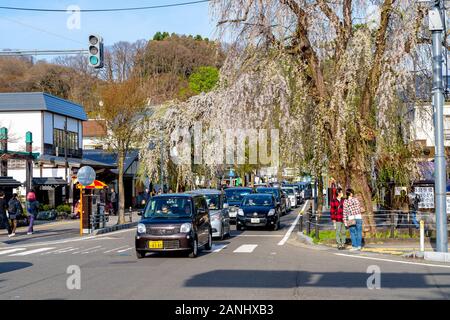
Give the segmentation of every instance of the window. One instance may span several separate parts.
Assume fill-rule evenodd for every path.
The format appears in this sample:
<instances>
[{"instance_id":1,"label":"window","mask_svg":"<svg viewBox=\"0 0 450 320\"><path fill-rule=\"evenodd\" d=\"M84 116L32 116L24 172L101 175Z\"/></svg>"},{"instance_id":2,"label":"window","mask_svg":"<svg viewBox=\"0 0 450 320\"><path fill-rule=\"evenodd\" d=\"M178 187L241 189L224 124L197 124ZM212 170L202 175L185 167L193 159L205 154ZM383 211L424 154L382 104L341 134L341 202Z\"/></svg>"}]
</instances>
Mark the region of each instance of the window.
<instances>
[{"instance_id":1,"label":"window","mask_svg":"<svg viewBox=\"0 0 450 320\"><path fill-rule=\"evenodd\" d=\"M58 129L54 129L54 138L53 136L54 142L53 142L55 149L57 146L59 150L63 152L64 151L65 143L65 134L64 130ZM68 150L75 151L79 150L78 149L78 133L68 131L67 134L67 146Z\"/></svg>"}]
</instances>

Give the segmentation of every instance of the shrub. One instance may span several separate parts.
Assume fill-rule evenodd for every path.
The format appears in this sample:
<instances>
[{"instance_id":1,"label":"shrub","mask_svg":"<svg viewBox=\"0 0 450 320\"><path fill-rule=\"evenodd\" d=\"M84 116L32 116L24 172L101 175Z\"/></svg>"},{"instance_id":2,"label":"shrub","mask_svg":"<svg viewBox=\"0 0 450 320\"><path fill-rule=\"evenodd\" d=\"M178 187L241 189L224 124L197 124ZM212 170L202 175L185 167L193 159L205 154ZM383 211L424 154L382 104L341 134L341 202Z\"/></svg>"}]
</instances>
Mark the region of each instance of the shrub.
<instances>
[{"instance_id":1,"label":"shrub","mask_svg":"<svg viewBox=\"0 0 450 320\"><path fill-rule=\"evenodd\" d=\"M56 209L57 212L59 213L63 213L70 214L71 212L71 207L69 205L63 204L64 205L59 205Z\"/></svg>"}]
</instances>

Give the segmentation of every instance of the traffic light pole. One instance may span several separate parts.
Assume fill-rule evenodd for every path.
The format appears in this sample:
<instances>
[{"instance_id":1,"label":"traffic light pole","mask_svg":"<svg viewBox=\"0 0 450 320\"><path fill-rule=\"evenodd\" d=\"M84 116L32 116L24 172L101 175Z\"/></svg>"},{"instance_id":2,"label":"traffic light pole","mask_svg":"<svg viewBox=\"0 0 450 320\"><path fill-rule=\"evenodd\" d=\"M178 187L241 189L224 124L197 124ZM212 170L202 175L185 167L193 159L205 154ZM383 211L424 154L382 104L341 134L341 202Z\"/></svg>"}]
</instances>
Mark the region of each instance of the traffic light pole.
<instances>
[{"instance_id":1,"label":"traffic light pole","mask_svg":"<svg viewBox=\"0 0 450 320\"><path fill-rule=\"evenodd\" d=\"M444 30L443 17L443 0L434 2L429 12L430 31L432 32L433 75L433 98L435 137L435 192L436 204L435 208L436 220L436 252L448 252L447 218L446 209L446 162L444 148L443 111L444 103L442 69L442 34Z\"/></svg>"}]
</instances>

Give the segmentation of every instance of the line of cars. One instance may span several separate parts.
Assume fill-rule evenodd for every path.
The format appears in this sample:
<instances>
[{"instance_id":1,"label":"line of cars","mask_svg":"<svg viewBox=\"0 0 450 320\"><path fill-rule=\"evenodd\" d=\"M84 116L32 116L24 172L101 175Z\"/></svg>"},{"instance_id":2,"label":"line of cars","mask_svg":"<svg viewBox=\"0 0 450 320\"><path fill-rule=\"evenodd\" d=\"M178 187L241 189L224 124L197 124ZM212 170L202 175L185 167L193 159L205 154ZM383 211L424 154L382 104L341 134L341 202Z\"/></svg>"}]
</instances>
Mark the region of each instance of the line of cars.
<instances>
[{"instance_id":1,"label":"line of cars","mask_svg":"<svg viewBox=\"0 0 450 320\"><path fill-rule=\"evenodd\" d=\"M179 194L164 194L151 198L143 212L141 221L138 225L135 240L136 256L141 259L149 252L174 251L184 251L191 257L195 258L202 247L207 250L211 250L213 236L221 239L230 236L231 224L235 222L237 230L243 230L249 227L263 227L278 230L280 226L280 218L292 208L298 206L303 201L298 188L291 186L256 186L255 188L245 187L228 188L223 191L211 189L201 189Z\"/></svg>"}]
</instances>

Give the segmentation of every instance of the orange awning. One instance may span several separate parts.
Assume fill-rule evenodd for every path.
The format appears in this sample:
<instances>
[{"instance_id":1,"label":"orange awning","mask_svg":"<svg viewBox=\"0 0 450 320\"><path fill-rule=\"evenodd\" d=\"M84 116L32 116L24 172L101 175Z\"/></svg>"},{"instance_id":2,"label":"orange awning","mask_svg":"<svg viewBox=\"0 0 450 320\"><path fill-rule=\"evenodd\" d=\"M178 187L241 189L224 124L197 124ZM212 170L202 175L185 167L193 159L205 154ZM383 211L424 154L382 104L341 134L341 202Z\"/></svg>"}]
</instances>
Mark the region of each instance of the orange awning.
<instances>
[{"instance_id":1,"label":"orange awning","mask_svg":"<svg viewBox=\"0 0 450 320\"><path fill-rule=\"evenodd\" d=\"M93 180L95 181L91 184L92 185L84 186L81 188L88 189L103 189L107 188L107 185L104 183L98 180ZM81 186L82 185L78 184L78 188L80 188Z\"/></svg>"}]
</instances>

